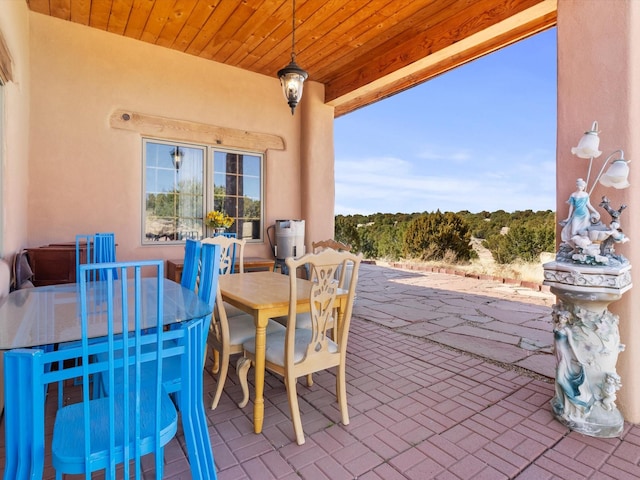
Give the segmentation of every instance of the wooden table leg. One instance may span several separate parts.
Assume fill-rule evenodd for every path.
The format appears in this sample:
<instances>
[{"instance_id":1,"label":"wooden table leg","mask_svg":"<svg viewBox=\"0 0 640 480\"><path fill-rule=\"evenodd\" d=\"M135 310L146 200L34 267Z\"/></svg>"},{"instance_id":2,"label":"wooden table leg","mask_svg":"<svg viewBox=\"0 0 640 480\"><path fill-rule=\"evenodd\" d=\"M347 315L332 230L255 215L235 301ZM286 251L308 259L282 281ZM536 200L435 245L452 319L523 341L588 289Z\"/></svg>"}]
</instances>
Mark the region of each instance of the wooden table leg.
<instances>
[{"instance_id":1,"label":"wooden table leg","mask_svg":"<svg viewBox=\"0 0 640 480\"><path fill-rule=\"evenodd\" d=\"M254 433L261 433L264 419L264 389L265 367L266 343L266 327L269 319L263 313L259 312L256 321L255 357L255 382L254 417Z\"/></svg>"}]
</instances>

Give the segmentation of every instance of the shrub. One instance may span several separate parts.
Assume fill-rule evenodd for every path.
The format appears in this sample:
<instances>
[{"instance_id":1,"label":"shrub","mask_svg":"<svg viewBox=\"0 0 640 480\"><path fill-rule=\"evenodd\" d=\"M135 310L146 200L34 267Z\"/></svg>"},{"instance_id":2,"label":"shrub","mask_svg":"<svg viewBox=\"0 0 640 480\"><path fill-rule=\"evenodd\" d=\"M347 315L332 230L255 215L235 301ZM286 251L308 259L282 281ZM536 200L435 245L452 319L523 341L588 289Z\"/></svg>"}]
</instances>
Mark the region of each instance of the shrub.
<instances>
[{"instance_id":1,"label":"shrub","mask_svg":"<svg viewBox=\"0 0 640 480\"><path fill-rule=\"evenodd\" d=\"M518 259L528 262L538 261L541 253L546 252L553 252L555 248L555 215L550 212L543 216L530 216L514 221L505 235L495 234L484 240L483 245L490 250L496 262L502 264L511 263Z\"/></svg>"},{"instance_id":2,"label":"shrub","mask_svg":"<svg viewBox=\"0 0 640 480\"><path fill-rule=\"evenodd\" d=\"M406 257L424 260L442 260L450 249L458 260L467 261L471 256L470 240L471 236L468 224L457 214L449 212L443 214L438 211L434 213L423 214L409 222L404 237L404 253Z\"/></svg>"}]
</instances>

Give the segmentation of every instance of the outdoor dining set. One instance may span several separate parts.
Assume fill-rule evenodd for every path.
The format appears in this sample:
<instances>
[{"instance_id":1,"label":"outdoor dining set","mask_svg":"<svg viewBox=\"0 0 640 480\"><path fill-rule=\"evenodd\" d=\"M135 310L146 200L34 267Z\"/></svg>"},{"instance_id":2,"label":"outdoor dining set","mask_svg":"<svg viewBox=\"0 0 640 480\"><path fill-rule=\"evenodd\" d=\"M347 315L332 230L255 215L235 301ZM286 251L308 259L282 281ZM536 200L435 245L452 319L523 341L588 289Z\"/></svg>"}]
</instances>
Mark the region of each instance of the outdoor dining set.
<instances>
[{"instance_id":1,"label":"outdoor dining set","mask_svg":"<svg viewBox=\"0 0 640 480\"><path fill-rule=\"evenodd\" d=\"M336 396L343 425L349 423L345 371L347 342L361 256L351 253L348 247L332 240L314 243L314 253L286 259L287 273L271 271L244 272L244 240L231 235L219 235L201 240L186 240L180 280L165 278L165 260L117 261L115 235L101 233L76 237L76 282L18 289L0 299L0 350L4 350L6 480L42 478L47 452L58 479L64 474L80 474L90 479L93 471L104 471L105 478L141 478L149 462L141 457L153 453L155 478L162 478L164 463L163 449L182 426L192 478L216 479L216 465L204 408L204 395L212 393L211 409L217 408L233 358L244 398L237 398L238 408L244 408L252 396L254 433L261 433L265 419L264 384L267 370L283 378L286 387L294 436L300 446L306 441L295 386L301 376L312 386L314 373L333 367L336 373ZM208 353L213 357L213 374L217 376L215 392L203 392L203 371ZM45 429L45 407L55 403L54 427ZM249 387L248 374L254 369L253 389Z\"/></svg>"}]
</instances>

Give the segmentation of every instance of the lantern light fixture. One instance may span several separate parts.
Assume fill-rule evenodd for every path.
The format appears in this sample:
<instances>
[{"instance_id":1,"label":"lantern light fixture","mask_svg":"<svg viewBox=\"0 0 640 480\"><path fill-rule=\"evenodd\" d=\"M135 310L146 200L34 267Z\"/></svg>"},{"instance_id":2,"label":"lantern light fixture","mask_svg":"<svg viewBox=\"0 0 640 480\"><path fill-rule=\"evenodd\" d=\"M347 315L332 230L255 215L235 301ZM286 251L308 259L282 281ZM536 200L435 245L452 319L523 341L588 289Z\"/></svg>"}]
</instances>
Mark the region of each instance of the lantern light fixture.
<instances>
[{"instance_id":1,"label":"lantern light fixture","mask_svg":"<svg viewBox=\"0 0 640 480\"><path fill-rule=\"evenodd\" d=\"M182 163L184 156L184 150L183 150L179 148L181 147L177 146L172 150L171 149L170 155L174 166L176 170L179 170L182 164Z\"/></svg>"},{"instance_id":2,"label":"lantern light fixture","mask_svg":"<svg viewBox=\"0 0 640 480\"><path fill-rule=\"evenodd\" d=\"M278 71L278 76L280 80L285 98L287 101L293 116L295 108L302 97L304 81L308 78L308 73L298 65L295 60L295 0L293 0L292 31L292 39L291 62L285 67Z\"/></svg>"}]
</instances>

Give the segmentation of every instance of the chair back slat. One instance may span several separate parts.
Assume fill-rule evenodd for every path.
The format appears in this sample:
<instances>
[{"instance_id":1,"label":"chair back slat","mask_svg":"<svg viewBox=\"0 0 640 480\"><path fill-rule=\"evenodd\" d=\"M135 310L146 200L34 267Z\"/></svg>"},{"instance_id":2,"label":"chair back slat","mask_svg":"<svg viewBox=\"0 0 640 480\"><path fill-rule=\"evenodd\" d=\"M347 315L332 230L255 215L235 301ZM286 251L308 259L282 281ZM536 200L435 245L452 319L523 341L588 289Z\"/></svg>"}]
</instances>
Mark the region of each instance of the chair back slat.
<instances>
[{"instance_id":1,"label":"chair back slat","mask_svg":"<svg viewBox=\"0 0 640 480\"><path fill-rule=\"evenodd\" d=\"M217 287L218 283L218 278L221 266L221 248L219 245L203 243L201 251L201 265L198 286L198 296L212 308L215 304Z\"/></svg>"},{"instance_id":2,"label":"chair back slat","mask_svg":"<svg viewBox=\"0 0 640 480\"><path fill-rule=\"evenodd\" d=\"M221 249L220 245L209 243L203 243L201 251L201 266L197 292L200 299L207 303L213 309L215 308L218 289L218 281L221 265ZM213 313L208 317L208 321L203 326L205 333L210 331ZM206 353L207 339L207 335L203 335L202 351ZM203 369L206 359L206 355L203 355Z\"/></svg>"},{"instance_id":3,"label":"chair back slat","mask_svg":"<svg viewBox=\"0 0 640 480\"><path fill-rule=\"evenodd\" d=\"M201 245L200 241L190 239L185 240L185 250L181 282L182 286L191 290L195 291L199 270L201 250Z\"/></svg>"},{"instance_id":4,"label":"chair back slat","mask_svg":"<svg viewBox=\"0 0 640 480\"><path fill-rule=\"evenodd\" d=\"M60 408L56 416L52 446L53 465L56 469L58 479L61 473L84 473L86 478L91 478L91 471L105 470L105 478L116 478L116 471L125 478L142 478L141 456L154 452L157 479L162 478L163 464L163 446L174 436L177 429L177 412L170 398L162 387L163 375L163 349L166 343L159 338L163 333L164 266L161 260L117 263L91 263L79 266L80 278L81 366L83 380L81 402ZM98 373L107 386L105 396L93 399L90 389L90 377ZM99 341L92 337L96 335L93 319L97 315L106 316L106 331ZM93 272L105 280L98 283L91 280ZM78 448L82 449L82 465L78 465L78 452L73 452Z\"/></svg>"}]
</instances>

